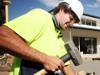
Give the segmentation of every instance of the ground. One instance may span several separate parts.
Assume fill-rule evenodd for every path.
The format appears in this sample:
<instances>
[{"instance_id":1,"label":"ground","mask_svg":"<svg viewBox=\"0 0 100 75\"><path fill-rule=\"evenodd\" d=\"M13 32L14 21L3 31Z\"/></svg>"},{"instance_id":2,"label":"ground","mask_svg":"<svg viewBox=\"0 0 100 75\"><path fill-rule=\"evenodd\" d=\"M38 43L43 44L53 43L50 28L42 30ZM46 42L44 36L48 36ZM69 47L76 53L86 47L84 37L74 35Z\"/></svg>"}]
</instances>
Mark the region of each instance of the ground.
<instances>
[{"instance_id":1,"label":"ground","mask_svg":"<svg viewBox=\"0 0 100 75\"><path fill-rule=\"evenodd\" d=\"M0 65L0 75L9 75L9 70L10 72L12 62L13 56L9 55L8 54L6 64Z\"/></svg>"}]
</instances>

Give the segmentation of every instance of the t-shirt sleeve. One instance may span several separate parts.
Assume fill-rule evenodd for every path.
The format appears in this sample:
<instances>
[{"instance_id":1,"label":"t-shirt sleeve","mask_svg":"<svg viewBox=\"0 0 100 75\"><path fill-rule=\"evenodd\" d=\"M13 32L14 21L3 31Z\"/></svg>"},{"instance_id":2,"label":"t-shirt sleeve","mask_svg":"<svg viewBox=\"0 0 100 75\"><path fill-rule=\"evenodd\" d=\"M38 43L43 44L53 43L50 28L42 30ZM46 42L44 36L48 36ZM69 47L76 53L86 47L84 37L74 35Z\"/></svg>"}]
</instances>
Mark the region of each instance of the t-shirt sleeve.
<instances>
[{"instance_id":1,"label":"t-shirt sleeve","mask_svg":"<svg viewBox=\"0 0 100 75\"><path fill-rule=\"evenodd\" d=\"M45 16L43 13L42 16L40 12L42 11L40 10L34 9L36 10L33 10L29 12L28 13L23 15L8 22L3 25L5 25L10 28L25 40L29 42L30 41L31 43L31 41L35 40L35 37L36 39L38 35L39 37L39 34L41 31L43 27L45 21L43 20L43 16Z\"/></svg>"}]
</instances>

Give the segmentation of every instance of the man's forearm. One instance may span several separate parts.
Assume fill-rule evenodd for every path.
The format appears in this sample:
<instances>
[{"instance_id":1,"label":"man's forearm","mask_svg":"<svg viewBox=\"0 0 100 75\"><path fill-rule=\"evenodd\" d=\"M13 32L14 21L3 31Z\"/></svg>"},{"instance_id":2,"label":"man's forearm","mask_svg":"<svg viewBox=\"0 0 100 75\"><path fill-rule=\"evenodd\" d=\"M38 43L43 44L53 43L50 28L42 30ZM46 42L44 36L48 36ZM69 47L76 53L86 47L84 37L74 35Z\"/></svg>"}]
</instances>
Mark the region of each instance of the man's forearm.
<instances>
[{"instance_id":1,"label":"man's forearm","mask_svg":"<svg viewBox=\"0 0 100 75\"><path fill-rule=\"evenodd\" d=\"M46 60L40 58L43 58L41 57L45 58L46 56L46 55L40 52L35 49L34 49L27 45L25 41L20 38L17 34L8 28L4 26L3 26L1 27L0 28L0 46L6 48L6 52L10 52L11 54L19 56L25 59L33 61L37 61L41 63L42 63Z\"/></svg>"},{"instance_id":2,"label":"man's forearm","mask_svg":"<svg viewBox=\"0 0 100 75\"><path fill-rule=\"evenodd\" d=\"M58 58L53 56L49 56L43 53L38 51L38 50L35 49L30 47L25 41L26 40L24 40L14 32L10 29L4 26L0 27L1 32L0 30L0 47L6 48L6 52L8 52L12 54L20 57L21 58L32 61L33 62L38 62L42 64L46 70L53 71L53 73L56 69L60 69L63 68L64 64L63 61Z\"/></svg>"}]
</instances>

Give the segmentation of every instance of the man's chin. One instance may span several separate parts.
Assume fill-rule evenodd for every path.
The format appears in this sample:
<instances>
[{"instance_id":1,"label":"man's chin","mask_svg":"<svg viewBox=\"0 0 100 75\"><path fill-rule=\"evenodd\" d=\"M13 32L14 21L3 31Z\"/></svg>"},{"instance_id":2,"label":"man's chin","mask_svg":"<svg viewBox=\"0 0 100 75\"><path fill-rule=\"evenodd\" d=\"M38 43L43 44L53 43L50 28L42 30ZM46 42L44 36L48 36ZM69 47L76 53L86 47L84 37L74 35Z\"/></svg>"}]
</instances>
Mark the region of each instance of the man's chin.
<instances>
[{"instance_id":1,"label":"man's chin","mask_svg":"<svg viewBox=\"0 0 100 75\"><path fill-rule=\"evenodd\" d=\"M60 30L64 31L69 27L60 27Z\"/></svg>"}]
</instances>

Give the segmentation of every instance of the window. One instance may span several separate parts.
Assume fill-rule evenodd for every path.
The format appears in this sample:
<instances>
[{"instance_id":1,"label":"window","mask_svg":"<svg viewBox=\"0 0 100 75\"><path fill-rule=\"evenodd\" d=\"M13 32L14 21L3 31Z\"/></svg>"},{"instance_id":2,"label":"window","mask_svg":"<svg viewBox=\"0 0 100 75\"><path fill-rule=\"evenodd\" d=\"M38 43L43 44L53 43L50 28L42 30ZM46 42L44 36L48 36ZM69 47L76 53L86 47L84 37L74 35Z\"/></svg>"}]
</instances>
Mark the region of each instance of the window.
<instances>
[{"instance_id":1,"label":"window","mask_svg":"<svg viewBox=\"0 0 100 75\"><path fill-rule=\"evenodd\" d=\"M83 24L87 24L85 22L85 19L81 19L81 23Z\"/></svg>"},{"instance_id":2,"label":"window","mask_svg":"<svg viewBox=\"0 0 100 75\"><path fill-rule=\"evenodd\" d=\"M96 26L96 21L94 20L82 18L81 20L81 24L89 25Z\"/></svg>"},{"instance_id":3,"label":"window","mask_svg":"<svg viewBox=\"0 0 100 75\"><path fill-rule=\"evenodd\" d=\"M96 75L94 71L93 73L86 73L86 75Z\"/></svg>"},{"instance_id":4,"label":"window","mask_svg":"<svg viewBox=\"0 0 100 75\"><path fill-rule=\"evenodd\" d=\"M96 26L96 21L93 21L92 19L92 25L95 26Z\"/></svg>"},{"instance_id":5,"label":"window","mask_svg":"<svg viewBox=\"0 0 100 75\"><path fill-rule=\"evenodd\" d=\"M91 23L91 20L87 19L86 21L86 25L91 25L92 21Z\"/></svg>"},{"instance_id":6,"label":"window","mask_svg":"<svg viewBox=\"0 0 100 75\"><path fill-rule=\"evenodd\" d=\"M96 54L97 52L97 39L96 38L88 37L73 37L73 40L75 44L78 48L80 52L83 52L83 54Z\"/></svg>"}]
</instances>

